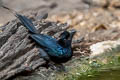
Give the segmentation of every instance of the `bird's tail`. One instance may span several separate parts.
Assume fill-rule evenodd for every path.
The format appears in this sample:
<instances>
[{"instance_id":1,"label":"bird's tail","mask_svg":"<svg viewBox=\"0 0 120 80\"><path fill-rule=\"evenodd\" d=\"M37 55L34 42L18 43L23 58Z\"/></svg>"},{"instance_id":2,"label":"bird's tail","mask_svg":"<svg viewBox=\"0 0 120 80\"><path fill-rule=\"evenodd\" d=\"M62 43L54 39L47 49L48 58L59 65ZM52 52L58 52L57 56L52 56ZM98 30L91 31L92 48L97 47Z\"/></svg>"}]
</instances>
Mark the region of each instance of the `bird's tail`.
<instances>
[{"instance_id":1,"label":"bird's tail","mask_svg":"<svg viewBox=\"0 0 120 80\"><path fill-rule=\"evenodd\" d=\"M37 34L37 31L31 20L29 19L25 16L19 14L15 11L3 5L0 7L2 7L12 12L21 22L30 32L35 34L36 32Z\"/></svg>"}]
</instances>

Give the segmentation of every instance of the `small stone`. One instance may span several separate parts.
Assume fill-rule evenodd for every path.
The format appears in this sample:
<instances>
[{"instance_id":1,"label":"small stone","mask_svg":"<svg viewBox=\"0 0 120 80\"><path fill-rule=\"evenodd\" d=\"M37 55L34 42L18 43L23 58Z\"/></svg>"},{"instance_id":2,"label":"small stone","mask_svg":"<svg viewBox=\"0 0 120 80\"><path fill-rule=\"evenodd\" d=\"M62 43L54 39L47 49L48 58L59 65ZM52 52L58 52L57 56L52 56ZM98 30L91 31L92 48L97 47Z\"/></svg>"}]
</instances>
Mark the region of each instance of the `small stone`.
<instances>
[{"instance_id":1,"label":"small stone","mask_svg":"<svg viewBox=\"0 0 120 80\"><path fill-rule=\"evenodd\" d=\"M104 54L105 51L110 50L113 48L115 48L120 45L120 40L116 41L109 41L111 40L107 41L99 42L90 46L90 49L92 53L91 52L90 58L93 58L98 56Z\"/></svg>"}]
</instances>

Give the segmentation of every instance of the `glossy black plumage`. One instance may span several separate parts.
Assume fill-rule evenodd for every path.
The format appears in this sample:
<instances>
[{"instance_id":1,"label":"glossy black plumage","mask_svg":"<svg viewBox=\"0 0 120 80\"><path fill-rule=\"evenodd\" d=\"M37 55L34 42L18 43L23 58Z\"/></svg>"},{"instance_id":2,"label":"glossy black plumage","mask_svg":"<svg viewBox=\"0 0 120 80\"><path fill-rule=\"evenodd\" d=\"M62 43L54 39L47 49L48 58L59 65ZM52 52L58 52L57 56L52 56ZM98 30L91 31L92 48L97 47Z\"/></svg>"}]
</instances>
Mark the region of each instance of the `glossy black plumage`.
<instances>
[{"instance_id":1,"label":"glossy black plumage","mask_svg":"<svg viewBox=\"0 0 120 80\"><path fill-rule=\"evenodd\" d=\"M30 32L35 34L36 32L37 34L37 31L32 22L32 21L25 16L23 16L19 14L16 13L16 17L18 17L18 18L21 22Z\"/></svg>"},{"instance_id":2,"label":"glossy black plumage","mask_svg":"<svg viewBox=\"0 0 120 80\"><path fill-rule=\"evenodd\" d=\"M69 38L70 34L68 31L64 31L64 32L60 34L59 39L57 42L59 43L57 44L60 44L63 48L65 45L65 40Z\"/></svg>"},{"instance_id":3,"label":"glossy black plumage","mask_svg":"<svg viewBox=\"0 0 120 80\"><path fill-rule=\"evenodd\" d=\"M71 46L68 45L65 47L64 48L58 44L56 40L49 36L41 34L34 34L30 36L32 37L32 39L36 41L39 45L43 47L46 52L47 52L50 57L51 60L58 63L66 62L68 58L72 57L72 55Z\"/></svg>"}]
</instances>

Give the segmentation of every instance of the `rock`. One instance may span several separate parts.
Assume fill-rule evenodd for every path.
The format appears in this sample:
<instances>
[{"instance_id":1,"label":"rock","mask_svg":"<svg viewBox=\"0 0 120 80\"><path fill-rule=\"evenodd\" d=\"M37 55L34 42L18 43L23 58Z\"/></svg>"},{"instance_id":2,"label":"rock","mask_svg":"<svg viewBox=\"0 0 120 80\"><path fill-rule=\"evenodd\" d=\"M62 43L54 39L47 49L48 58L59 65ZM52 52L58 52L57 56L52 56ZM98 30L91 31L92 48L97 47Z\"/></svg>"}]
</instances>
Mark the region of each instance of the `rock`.
<instances>
[{"instance_id":1,"label":"rock","mask_svg":"<svg viewBox=\"0 0 120 80\"><path fill-rule=\"evenodd\" d=\"M115 41L107 40L109 41L105 41L99 42L90 46L91 53L90 58L93 58L99 56L103 54L107 54L104 52L111 50L113 48L115 48L120 45L120 40Z\"/></svg>"}]
</instances>

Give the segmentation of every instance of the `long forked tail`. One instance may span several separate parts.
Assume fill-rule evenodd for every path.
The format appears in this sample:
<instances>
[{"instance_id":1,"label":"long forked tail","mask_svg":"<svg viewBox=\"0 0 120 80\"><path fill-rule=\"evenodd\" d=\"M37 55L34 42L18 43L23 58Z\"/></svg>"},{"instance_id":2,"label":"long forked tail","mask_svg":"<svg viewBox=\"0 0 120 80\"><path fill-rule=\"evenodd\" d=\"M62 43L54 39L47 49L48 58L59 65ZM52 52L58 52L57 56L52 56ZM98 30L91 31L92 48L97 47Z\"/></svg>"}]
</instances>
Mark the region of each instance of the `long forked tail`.
<instances>
[{"instance_id":1,"label":"long forked tail","mask_svg":"<svg viewBox=\"0 0 120 80\"><path fill-rule=\"evenodd\" d=\"M19 14L15 11L3 5L0 7L2 7L12 12L21 22L30 32L35 34L36 32L37 34L37 31L31 20L29 19L25 16Z\"/></svg>"}]
</instances>

